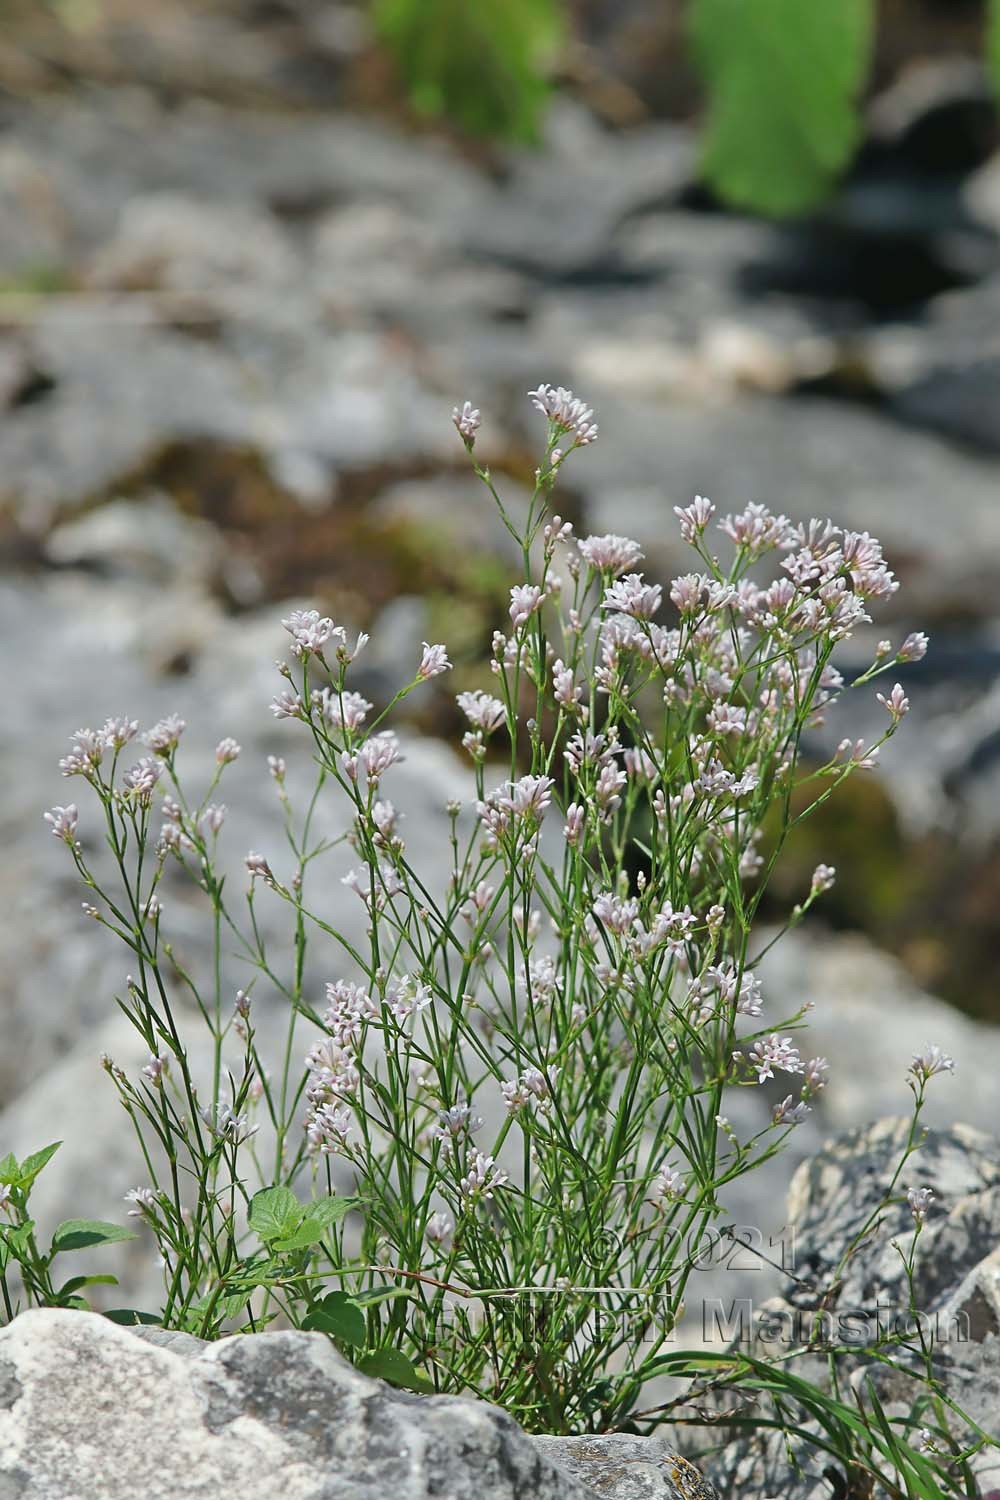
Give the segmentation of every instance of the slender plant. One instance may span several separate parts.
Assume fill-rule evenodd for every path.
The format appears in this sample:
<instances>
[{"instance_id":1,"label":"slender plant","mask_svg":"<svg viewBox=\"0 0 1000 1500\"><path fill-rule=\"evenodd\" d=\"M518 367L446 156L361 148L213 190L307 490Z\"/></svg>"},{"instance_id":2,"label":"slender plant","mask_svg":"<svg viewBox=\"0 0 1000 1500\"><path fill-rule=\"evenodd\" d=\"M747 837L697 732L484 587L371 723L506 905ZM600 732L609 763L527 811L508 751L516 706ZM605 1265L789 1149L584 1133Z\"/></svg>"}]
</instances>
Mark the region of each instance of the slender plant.
<instances>
[{"instance_id":1,"label":"slender plant","mask_svg":"<svg viewBox=\"0 0 1000 1500\"><path fill-rule=\"evenodd\" d=\"M618 534L577 537L551 506L562 468L598 438L592 412L570 392L543 385L529 394L546 430L527 513L511 513L475 451L481 415L468 401L452 417L477 475L522 554L506 630L496 632L482 687L459 693L466 763L443 815L445 861L407 848L390 789L405 747L389 724L394 708L451 668L445 645L425 643L407 684L380 706L359 691L357 660L366 643L312 608L284 619L290 650L271 712L305 742L312 788L297 812L284 758L268 759L285 831L278 848L246 855L243 889L223 873L224 808L216 792L241 747L221 739L209 785L191 795L180 770L183 721L174 714L152 727L132 764L139 724L123 717L77 733L60 770L88 784L104 836L104 852L85 849L75 804L46 814L89 892L84 911L125 946L132 970L117 1000L149 1055L135 1077L107 1056L103 1065L138 1135L148 1181L127 1193L130 1215L156 1239L164 1285L156 1309L110 1309L119 1321L149 1320L208 1338L283 1323L324 1332L365 1369L419 1390L471 1392L505 1406L530 1430L572 1434L656 1425L663 1415L641 1409L650 1376L698 1363L672 1349L691 1281L721 1213L722 1189L777 1154L827 1080L824 1058L804 1059L795 1037L807 1012L767 1019L755 918L786 837L850 777L870 771L910 706L899 683L880 695L886 727L874 744L844 742L824 765L804 764L802 741L845 689L835 651L898 586L874 538L817 520L800 526L756 503L720 519L703 496L675 512L693 567L664 589L639 573L640 545ZM9 1227L0 1230L0 1279L8 1317L24 1304L84 1306L95 1276L53 1280L54 1255L123 1236L121 1227L71 1220L42 1253L27 1199L47 1152L0 1166ZM199 891L211 958L200 975L175 946L164 896L168 871ZM781 1073L790 1090L755 1132L741 1136L725 1115L731 1089L756 1089ZM919 632L895 648L883 640L855 689L926 652ZM784 926L798 924L836 876L822 864ZM286 1013L280 1046L264 1046L256 1022L262 1004ZM330 883L338 878L358 903L359 923L339 921ZM744 1353L718 1367L715 1379L766 1377ZM933 1051L917 1063L915 1132L927 1076L949 1062ZM887 1463L896 1461L872 1416L864 1432ZM342 810L339 835L321 812L329 799Z\"/></svg>"}]
</instances>

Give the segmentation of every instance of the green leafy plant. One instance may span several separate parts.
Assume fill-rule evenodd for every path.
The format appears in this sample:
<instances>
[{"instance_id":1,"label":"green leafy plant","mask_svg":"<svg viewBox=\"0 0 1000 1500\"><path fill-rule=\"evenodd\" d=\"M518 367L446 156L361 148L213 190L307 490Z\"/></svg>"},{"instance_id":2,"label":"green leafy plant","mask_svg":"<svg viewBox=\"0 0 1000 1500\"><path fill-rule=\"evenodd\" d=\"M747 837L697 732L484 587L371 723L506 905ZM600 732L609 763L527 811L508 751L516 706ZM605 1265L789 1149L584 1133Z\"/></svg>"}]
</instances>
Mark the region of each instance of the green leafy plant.
<instances>
[{"instance_id":1,"label":"green leafy plant","mask_svg":"<svg viewBox=\"0 0 1000 1500\"><path fill-rule=\"evenodd\" d=\"M691 48L706 85L701 167L707 181L723 200L745 209L776 216L800 214L820 204L849 165L862 133L861 102L870 67L877 15L872 0L686 0ZM466 131L531 140L536 139L549 94L547 70L565 28L563 0L509 0L502 6L480 5L477 0L373 0L376 27L393 54L414 105L424 113L448 116ZM985 33L987 60L996 87L1000 91L1000 0L988 0Z\"/></svg>"},{"instance_id":2,"label":"green leafy plant","mask_svg":"<svg viewBox=\"0 0 1000 1500\"><path fill-rule=\"evenodd\" d=\"M60 1223L53 1234L47 1251L41 1250L36 1237L36 1224L29 1211L29 1201L36 1179L62 1143L56 1142L28 1156L20 1164L10 1153L0 1161L0 1205L11 1222L0 1225L0 1292L7 1317L12 1318L18 1309L17 1293L12 1293L7 1272L12 1262L18 1267L24 1296L29 1303L46 1306L85 1309L90 1305L81 1294L86 1288L99 1285L117 1285L116 1276L105 1274L73 1275L57 1286L56 1259L60 1254L135 1239L133 1232L117 1224L92 1219L72 1219Z\"/></svg>"},{"instance_id":3,"label":"green leafy plant","mask_svg":"<svg viewBox=\"0 0 1000 1500\"><path fill-rule=\"evenodd\" d=\"M703 127L702 162L706 177L727 201L774 215L797 213L822 201L851 157L862 132L858 104L869 66L874 18L870 0L703 0L691 0L691 33L696 56L708 86L707 116Z\"/></svg>"},{"instance_id":4,"label":"green leafy plant","mask_svg":"<svg viewBox=\"0 0 1000 1500\"><path fill-rule=\"evenodd\" d=\"M449 115L461 128L473 134L496 134L515 139L534 140L548 95L547 66L562 32L560 0L505 0L502 6L471 0L374 0L373 11L377 30L390 47L415 109L427 115Z\"/></svg>"}]
</instances>

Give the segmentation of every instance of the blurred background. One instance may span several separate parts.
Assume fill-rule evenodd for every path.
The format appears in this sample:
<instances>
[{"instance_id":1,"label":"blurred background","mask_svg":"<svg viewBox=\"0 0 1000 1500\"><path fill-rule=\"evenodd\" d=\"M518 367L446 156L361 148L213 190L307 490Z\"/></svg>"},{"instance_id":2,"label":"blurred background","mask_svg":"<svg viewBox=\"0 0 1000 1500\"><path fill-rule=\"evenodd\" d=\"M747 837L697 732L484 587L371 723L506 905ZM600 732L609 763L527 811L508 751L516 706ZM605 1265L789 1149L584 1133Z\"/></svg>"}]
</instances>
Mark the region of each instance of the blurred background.
<instances>
[{"instance_id":1,"label":"blurred background","mask_svg":"<svg viewBox=\"0 0 1000 1500\"><path fill-rule=\"evenodd\" d=\"M757 499L798 519L818 515L878 535L904 586L840 663L864 665L876 640L926 629L932 651L904 675L914 711L875 776L859 777L794 843L775 882L770 917L802 898L820 859L841 872L816 921L774 956L772 1013L816 999L815 1042L843 1071L820 1105L825 1125L908 1109L902 1076L911 1051L935 1040L966 1070L944 1113L994 1125L1000 922L1000 152L997 22L977 0L759 0L499 0L0 0L0 621L5 692L0 790L0 1097L8 1136L30 1136L87 1090L124 961L79 914L80 894L40 812L84 790L55 772L73 728L115 714L182 712L205 747L232 733L245 747L231 795L252 830L272 807L262 756L287 751L290 737L267 714L284 605L309 601L374 637L359 669L371 697L407 677L420 639L448 641L456 671L421 699L413 729L426 738L409 772L432 839L454 763L435 740L456 730L453 692L483 683L479 662L504 612L511 556L448 419L466 397L485 413L479 448L514 504L531 477L541 433L524 393L540 381L569 384L597 408L601 440L569 464L559 507L580 529L637 535L658 578L685 569L671 508L706 493L723 513ZM834 716L811 750L882 727L868 689Z\"/></svg>"}]
</instances>

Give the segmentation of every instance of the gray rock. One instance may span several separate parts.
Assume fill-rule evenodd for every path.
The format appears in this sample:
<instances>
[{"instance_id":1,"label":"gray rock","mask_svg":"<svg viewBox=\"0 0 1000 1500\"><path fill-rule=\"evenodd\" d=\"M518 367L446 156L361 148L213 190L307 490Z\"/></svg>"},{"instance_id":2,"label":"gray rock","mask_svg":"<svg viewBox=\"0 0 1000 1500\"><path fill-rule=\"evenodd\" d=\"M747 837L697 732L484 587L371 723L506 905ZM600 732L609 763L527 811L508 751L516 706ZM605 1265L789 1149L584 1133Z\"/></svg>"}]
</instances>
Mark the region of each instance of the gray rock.
<instances>
[{"instance_id":1,"label":"gray rock","mask_svg":"<svg viewBox=\"0 0 1000 1500\"><path fill-rule=\"evenodd\" d=\"M748 1309L749 1320L740 1335L759 1357L773 1357L776 1338L784 1353L805 1342L822 1296L825 1315L823 1338L833 1343L867 1343L909 1323L909 1290L897 1244L908 1247L914 1223L904 1195L907 1187L930 1186L935 1197L921 1236L915 1263L914 1302L935 1342L934 1365L947 1393L990 1435L1000 1436L1000 1386L995 1375L1000 1344L1000 1305L997 1244L1000 1237L1000 1167L996 1138L962 1125L930 1130L901 1175L893 1203L872 1221L906 1147L910 1120L884 1119L836 1138L797 1170L786 1209L796 1228L796 1281L787 1283L783 1295ZM815 1500L828 1495L822 1454L800 1446L803 1474L792 1476L782 1435L764 1431L726 1446L705 1466L718 1485L753 1500L780 1493L784 1500ZM891 1416L909 1416L921 1386L904 1372L916 1359L899 1348L894 1357L902 1371L880 1366L860 1353L837 1355L839 1374L861 1393L871 1376ZM820 1351L796 1358L793 1372L824 1387L829 1381L827 1359ZM973 1462L981 1482L997 1479L997 1455L988 1451ZM871 1226L845 1262L844 1256L871 1220ZM961 1440L961 1423L956 1419L954 1430Z\"/></svg>"},{"instance_id":2,"label":"gray rock","mask_svg":"<svg viewBox=\"0 0 1000 1500\"><path fill-rule=\"evenodd\" d=\"M717 1500L716 1493L684 1459L671 1455L662 1442L623 1438L532 1441L503 1410L462 1397L416 1397L358 1373L321 1335L291 1332L229 1338L213 1345L134 1337L132 1333L90 1314L39 1310L21 1315L0 1334L0 1492L32 1500L70 1500L99 1493L108 1500L238 1493L252 1500L270 1500L278 1493L297 1500L380 1500L389 1492L403 1500L479 1500L582 1500L599 1495L612 1500Z\"/></svg>"}]
</instances>

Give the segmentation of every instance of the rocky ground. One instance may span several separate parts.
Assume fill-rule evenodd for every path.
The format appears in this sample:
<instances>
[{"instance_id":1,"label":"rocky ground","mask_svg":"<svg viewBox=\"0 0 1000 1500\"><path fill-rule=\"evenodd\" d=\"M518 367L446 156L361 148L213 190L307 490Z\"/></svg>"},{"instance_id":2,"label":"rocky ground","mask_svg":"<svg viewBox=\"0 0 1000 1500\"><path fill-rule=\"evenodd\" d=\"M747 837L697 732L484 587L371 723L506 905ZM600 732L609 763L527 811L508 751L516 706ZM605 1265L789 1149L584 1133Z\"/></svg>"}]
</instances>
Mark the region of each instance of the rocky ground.
<instances>
[{"instance_id":1,"label":"rocky ground","mask_svg":"<svg viewBox=\"0 0 1000 1500\"><path fill-rule=\"evenodd\" d=\"M224 733L245 747L229 795L235 856L276 826L264 759L290 742L267 713L284 605L309 600L374 637L363 668L369 696L390 694L420 638L448 640L457 671L409 728L416 738L397 787L412 844L434 845L461 767L439 738L455 728L449 694L465 683L502 612L510 552L448 422L452 404L469 396L486 414L480 448L514 502L534 468L539 430L523 393L540 380L571 384L597 406L602 438L572 465L561 506L581 527L637 534L659 576L684 564L671 510L700 491L726 509L760 498L795 517L822 515L880 536L904 586L868 641L927 628L935 649L908 677L914 713L879 777L790 852L780 898L798 900L818 859L837 863L843 879L825 909L850 938L807 935L777 952L769 975L774 1015L815 997L816 1050L832 1058L837 1076L796 1150L813 1150L827 1129L906 1109L904 1071L913 1049L937 1040L960 1062L960 1103L942 1087L939 1118L993 1124L995 1034L930 994L995 1023L1000 925L1000 346L1000 165L975 65L922 67L877 99L860 169L821 219L787 229L722 214L700 190L691 128L654 115L636 76L589 77L555 106L539 150L472 149L371 105L382 79L357 9L286 4L249 26L234 6L164 7L154 35L132 25L123 0L106 28L69 35L38 13L0 47L0 597L7 711L1 724L0 1006L4 1017L0 1131L17 1153L64 1134L68 1145L49 1171L47 1213L86 1188L87 1211L116 1213L134 1174L115 1099L102 1100L97 1053L131 1056L111 1002L123 962L79 914L79 895L40 811L69 795L54 766L75 726L124 710L148 722L174 709L186 717L196 766ZM786 1164L733 1217L780 1231ZM846 707L830 732L865 734L872 706Z\"/></svg>"}]
</instances>

